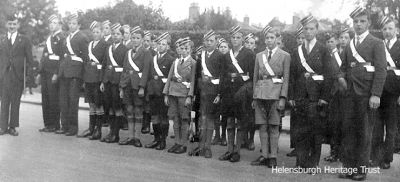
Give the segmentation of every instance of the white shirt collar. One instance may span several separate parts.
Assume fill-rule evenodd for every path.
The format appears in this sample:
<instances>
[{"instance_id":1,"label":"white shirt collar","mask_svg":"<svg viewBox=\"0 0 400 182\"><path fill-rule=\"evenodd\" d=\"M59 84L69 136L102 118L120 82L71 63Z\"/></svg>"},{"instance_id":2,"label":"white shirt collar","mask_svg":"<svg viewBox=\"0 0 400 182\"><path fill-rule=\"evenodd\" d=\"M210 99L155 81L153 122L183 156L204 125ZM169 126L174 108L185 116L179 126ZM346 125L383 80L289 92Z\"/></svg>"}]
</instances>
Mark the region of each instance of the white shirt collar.
<instances>
[{"instance_id":1,"label":"white shirt collar","mask_svg":"<svg viewBox=\"0 0 400 182\"><path fill-rule=\"evenodd\" d=\"M62 31L60 30L56 31L56 32L52 34L53 37Z\"/></svg>"},{"instance_id":2,"label":"white shirt collar","mask_svg":"<svg viewBox=\"0 0 400 182\"><path fill-rule=\"evenodd\" d=\"M367 36L369 33L368 29L367 31L366 31L360 35L356 35L356 42L358 37L360 39L358 40L360 43L361 44Z\"/></svg>"},{"instance_id":3,"label":"white shirt collar","mask_svg":"<svg viewBox=\"0 0 400 182\"><path fill-rule=\"evenodd\" d=\"M118 48L118 46L122 43L120 42L116 44L115 43L113 44L114 48L114 49Z\"/></svg>"},{"instance_id":4,"label":"white shirt collar","mask_svg":"<svg viewBox=\"0 0 400 182\"><path fill-rule=\"evenodd\" d=\"M208 55L209 57L215 50L210 51L212 52L206 51L206 52Z\"/></svg>"},{"instance_id":5,"label":"white shirt collar","mask_svg":"<svg viewBox=\"0 0 400 182\"><path fill-rule=\"evenodd\" d=\"M74 35L76 35L77 32L79 32L79 29L74 32L70 34L70 39L72 39Z\"/></svg>"},{"instance_id":6,"label":"white shirt collar","mask_svg":"<svg viewBox=\"0 0 400 182\"><path fill-rule=\"evenodd\" d=\"M271 50L272 52L271 57L274 55L278 48L278 46L274 46L276 47ZM269 51L270 51L267 46L266 50L269 55Z\"/></svg>"},{"instance_id":7,"label":"white shirt collar","mask_svg":"<svg viewBox=\"0 0 400 182\"><path fill-rule=\"evenodd\" d=\"M339 51L337 50L339 49L335 48L333 49L332 49L331 53L334 53Z\"/></svg>"},{"instance_id":8,"label":"white shirt collar","mask_svg":"<svg viewBox=\"0 0 400 182\"><path fill-rule=\"evenodd\" d=\"M111 33L110 35L104 36L105 41L108 41L111 37Z\"/></svg>"},{"instance_id":9,"label":"white shirt collar","mask_svg":"<svg viewBox=\"0 0 400 182\"><path fill-rule=\"evenodd\" d=\"M388 46L390 50L394 44L397 40L397 36L394 36L392 39L391 38ZM385 44L387 44L388 40L386 38L385 40Z\"/></svg>"},{"instance_id":10,"label":"white shirt collar","mask_svg":"<svg viewBox=\"0 0 400 182\"><path fill-rule=\"evenodd\" d=\"M158 52L159 58L163 57L166 53L167 52L162 53Z\"/></svg>"},{"instance_id":11,"label":"white shirt collar","mask_svg":"<svg viewBox=\"0 0 400 182\"><path fill-rule=\"evenodd\" d=\"M185 63L189 58L190 57L191 57L190 53L187 57L183 58L184 60ZM181 57L181 59L182 59L182 58Z\"/></svg>"},{"instance_id":12,"label":"white shirt collar","mask_svg":"<svg viewBox=\"0 0 400 182\"><path fill-rule=\"evenodd\" d=\"M12 38L11 39L11 42L13 45L17 36L18 32L17 31L13 33L8 32L8 39Z\"/></svg>"},{"instance_id":13,"label":"white shirt collar","mask_svg":"<svg viewBox=\"0 0 400 182\"><path fill-rule=\"evenodd\" d=\"M310 51L314 49L313 48L315 45L317 41L315 37L310 41L305 40L305 44L309 44L309 45L310 50L308 51L312 52ZM306 47L307 49L307 46Z\"/></svg>"}]
</instances>

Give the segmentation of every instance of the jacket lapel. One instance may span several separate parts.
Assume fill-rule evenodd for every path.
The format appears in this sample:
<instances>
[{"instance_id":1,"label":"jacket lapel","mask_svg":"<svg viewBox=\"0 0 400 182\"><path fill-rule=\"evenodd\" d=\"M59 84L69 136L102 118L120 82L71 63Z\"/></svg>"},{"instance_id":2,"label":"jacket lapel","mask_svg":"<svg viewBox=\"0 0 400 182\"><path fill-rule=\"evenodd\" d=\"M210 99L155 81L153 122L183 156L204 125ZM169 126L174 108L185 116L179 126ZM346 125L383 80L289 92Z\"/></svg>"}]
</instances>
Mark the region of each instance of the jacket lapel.
<instances>
[{"instance_id":1,"label":"jacket lapel","mask_svg":"<svg viewBox=\"0 0 400 182\"><path fill-rule=\"evenodd\" d=\"M365 48L368 48L371 37L371 36L372 35L368 34L358 47L358 48L356 47L357 52L363 52L363 50L370 50ZM353 43L352 41L351 43Z\"/></svg>"},{"instance_id":2,"label":"jacket lapel","mask_svg":"<svg viewBox=\"0 0 400 182\"><path fill-rule=\"evenodd\" d=\"M279 59L281 55L281 50L279 47L274 54L273 54L269 63L271 65L275 63L281 59Z\"/></svg>"},{"instance_id":3,"label":"jacket lapel","mask_svg":"<svg viewBox=\"0 0 400 182\"><path fill-rule=\"evenodd\" d=\"M13 45L12 46L12 50L14 50L17 46L17 44L19 44L21 40L20 34L17 32L17 35Z\"/></svg>"}]
</instances>

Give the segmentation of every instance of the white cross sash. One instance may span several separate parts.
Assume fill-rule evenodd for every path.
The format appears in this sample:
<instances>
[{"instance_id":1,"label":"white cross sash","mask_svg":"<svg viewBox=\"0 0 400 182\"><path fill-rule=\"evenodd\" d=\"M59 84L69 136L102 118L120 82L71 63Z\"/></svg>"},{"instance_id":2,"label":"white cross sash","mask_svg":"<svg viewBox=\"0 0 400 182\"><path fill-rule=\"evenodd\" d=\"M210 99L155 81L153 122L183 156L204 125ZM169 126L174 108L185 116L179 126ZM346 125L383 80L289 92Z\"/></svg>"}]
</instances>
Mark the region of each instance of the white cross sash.
<instances>
[{"instance_id":1,"label":"white cross sash","mask_svg":"<svg viewBox=\"0 0 400 182\"><path fill-rule=\"evenodd\" d=\"M387 61L389 65L392 69L394 72L396 76L400 76L400 70L396 69L396 66L389 52L386 47L385 45L385 52ZM384 43L386 44L385 41Z\"/></svg>"},{"instance_id":2,"label":"white cross sash","mask_svg":"<svg viewBox=\"0 0 400 182\"><path fill-rule=\"evenodd\" d=\"M123 70L123 68L120 68L118 64L116 62L113 56L112 47L111 45L109 48L109 58L113 67L115 67L115 72L122 72Z\"/></svg>"},{"instance_id":3,"label":"white cross sash","mask_svg":"<svg viewBox=\"0 0 400 182\"><path fill-rule=\"evenodd\" d=\"M315 74L315 71L310 67L306 61L302 48L301 44L298 48L298 52L302 66L306 69L306 71L315 75L312 75L312 79L316 81L323 81L324 79L323 75L321 75Z\"/></svg>"},{"instance_id":4,"label":"white cross sash","mask_svg":"<svg viewBox=\"0 0 400 182\"><path fill-rule=\"evenodd\" d=\"M142 74L141 72L140 74L140 70L138 66L133 62L132 55L132 50L131 48L128 52L128 61L132 68L137 72L138 72L139 77L141 78Z\"/></svg>"},{"instance_id":5,"label":"white cross sash","mask_svg":"<svg viewBox=\"0 0 400 182\"><path fill-rule=\"evenodd\" d=\"M353 57L360 63L366 63L365 59L362 57L361 56L357 51L354 45L355 44L355 40L354 37L350 44L350 48L352 52ZM374 72L375 70L374 66L368 65L364 65L364 68L365 66L367 72Z\"/></svg>"},{"instance_id":6,"label":"white cross sash","mask_svg":"<svg viewBox=\"0 0 400 182\"><path fill-rule=\"evenodd\" d=\"M337 49L335 49L333 53L334 56L336 61L340 68L341 64L342 66L342 61L338 53Z\"/></svg>"},{"instance_id":7,"label":"white cross sash","mask_svg":"<svg viewBox=\"0 0 400 182\"><path fill-rule=\"evenodd\" d=\"M157 58L157 54L155 57L154 55L153 62L154 68L158 76L163 77L164 77L164 75L159 67L157 60L159 60Z\"/></svg>"}]
</instances>

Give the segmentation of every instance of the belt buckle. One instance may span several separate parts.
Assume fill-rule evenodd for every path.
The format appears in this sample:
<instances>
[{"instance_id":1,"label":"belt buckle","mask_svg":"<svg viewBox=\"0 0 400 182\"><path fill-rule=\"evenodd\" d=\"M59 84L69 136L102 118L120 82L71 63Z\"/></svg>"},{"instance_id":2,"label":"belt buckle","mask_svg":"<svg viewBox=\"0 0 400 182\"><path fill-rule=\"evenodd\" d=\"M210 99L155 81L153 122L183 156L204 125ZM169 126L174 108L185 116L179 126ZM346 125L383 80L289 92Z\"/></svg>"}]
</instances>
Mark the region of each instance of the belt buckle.
<instances>
[{"instance_id":1,"label":"belt buckle","mask_svg":"<svg viewBox=\"0 0 400 182\"><path fill-rule=\"evenodd\" d=\"M267 75L263 75L263 79L266 80L269 78Z\"/></svg>"},{"instance_id":2,"label":"belt buckle","mask_svg":"<svg viewBox=\"0 0 400 182\"><path fill-rule=\"evenodd\" d=\"M308 78L312 75L308 72L307 72L304 74L305 78Z\"/></svg>"},{"instance_id":3,"label":"belt buckle","mask_svg":"<svg viewBox=\"0 0 400 182\"><path fill-rule=\"evenodd\" d=\"M154 75L154 80L158 80L159 76L158 78L158 75Z\"/></svg>"},{"instance_id":4,"label":"belt buckle","mask_svg":"<svg viewBox=\"0 0 400 182\"><path fill-rule=\"evenodd\" d=\"M177 82L182 82L182 79L181 78L177 78Z\"/></svg>"},{"instance_id":5,"label":"belt buckle","mask_svg":"<svg viewBox=\"0 0 400 182\"><path fill-rule=\"evenodd\" d=\"M356 62L351 62L350 65L350 67L354 68L356 66Z\"/></svg>"},{"instance_id":6,"label":"belt buckle","mask_svg":"<svg viewBox=\"0 0 400 182\"><path fill-rule=\"evenodd\" d=\"M44 53L44 56L47 57L49 55L46 51L46 53Z\"/></svg>"},{"instance_id":7,"label":"belt buckle","mask_svg":"<svg viewBox=\"0 0 400 182\"><path fill-rule=\"evenodd\" d=\"M91 62L91 65L94 66L97 64L95 62Z\"/></svg>"},{"instance_id":8,"label":"belt buckle","mask_svg":"<svg viewBox=\"0 0 400 182\"><path fill-rule=\"evenodd\" d=\"M110 65L106 68L111 69L114 67L111 65Z\"/></svg>"},{"instance_id":9,"label":"belt buckle","mask_svg":"<svg viewBox=\"0 0 400 182\"><path fill-rule=\"evenodd\" d=\"M129 74L133 75L132 74L135 72L133 70L129 70Z\"/></svg>"},{"instance_id":10,"label":"belt buckle","mask_svg":"<svg viewBox=\"0 0 400 182\"><path fill-rule=\"evenodd\" d=\"M210 77L206 75L203 76L204 81L209 81L210 79Z\"/></svg>"}]
</instances>

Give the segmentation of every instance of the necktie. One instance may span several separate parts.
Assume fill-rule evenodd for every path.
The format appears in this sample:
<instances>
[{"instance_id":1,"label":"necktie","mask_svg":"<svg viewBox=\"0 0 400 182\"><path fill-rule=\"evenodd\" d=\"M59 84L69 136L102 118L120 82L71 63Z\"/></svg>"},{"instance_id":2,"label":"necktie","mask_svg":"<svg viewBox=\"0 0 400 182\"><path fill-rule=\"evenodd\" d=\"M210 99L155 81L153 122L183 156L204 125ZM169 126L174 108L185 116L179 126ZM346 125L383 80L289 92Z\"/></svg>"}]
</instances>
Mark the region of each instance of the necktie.
<instances>
[{"instance_id":1,"label":"necktie","mask_svg":"<svg viewBox=\"0 0 400 182\"><path fill-rule=\"evenodd\" d=\"M183 57L180 62L181 66L182 65L184 61Z\"/></svg>"},{"instance_id":2,"label":"necktie","mask_svg":"<svg viewBox=\"0 0 400 182\"><path fill-rule=\"evenodd\" d=\"M356 47L357 49L360 43L360 37L358 35L356 38L357 42L356 40Z\"/></svg>"},{"instance_id":3,"label":"necktie","mask_svg":"<svg viewBox=\"0 0 400 182\"><path fill-rule=\"evenodd\" d=\"M390 50L390 40L387 40L386 44L387 50Z\"/></svg>"},{"instance_id":4,"label":"necktie","mask_svg":"<svg viewBox=\"0 0 400 182\"><path fill-rule=\"evenodd\" d=\"M10 45L12 45L12 36L13 34L11 32L8 40Z\"/></svg>"},{"instance_id":5,"label":"necktie","mask_svg":"<svg viewBox=\"0 0 400 182\"><path fill-rule=\"evenodd\" d=\"M268 53L268 59L267 57L268 61L269 62L270 62L272 55L272 51L270 49Z\"/></svg>"}]
</instances>

